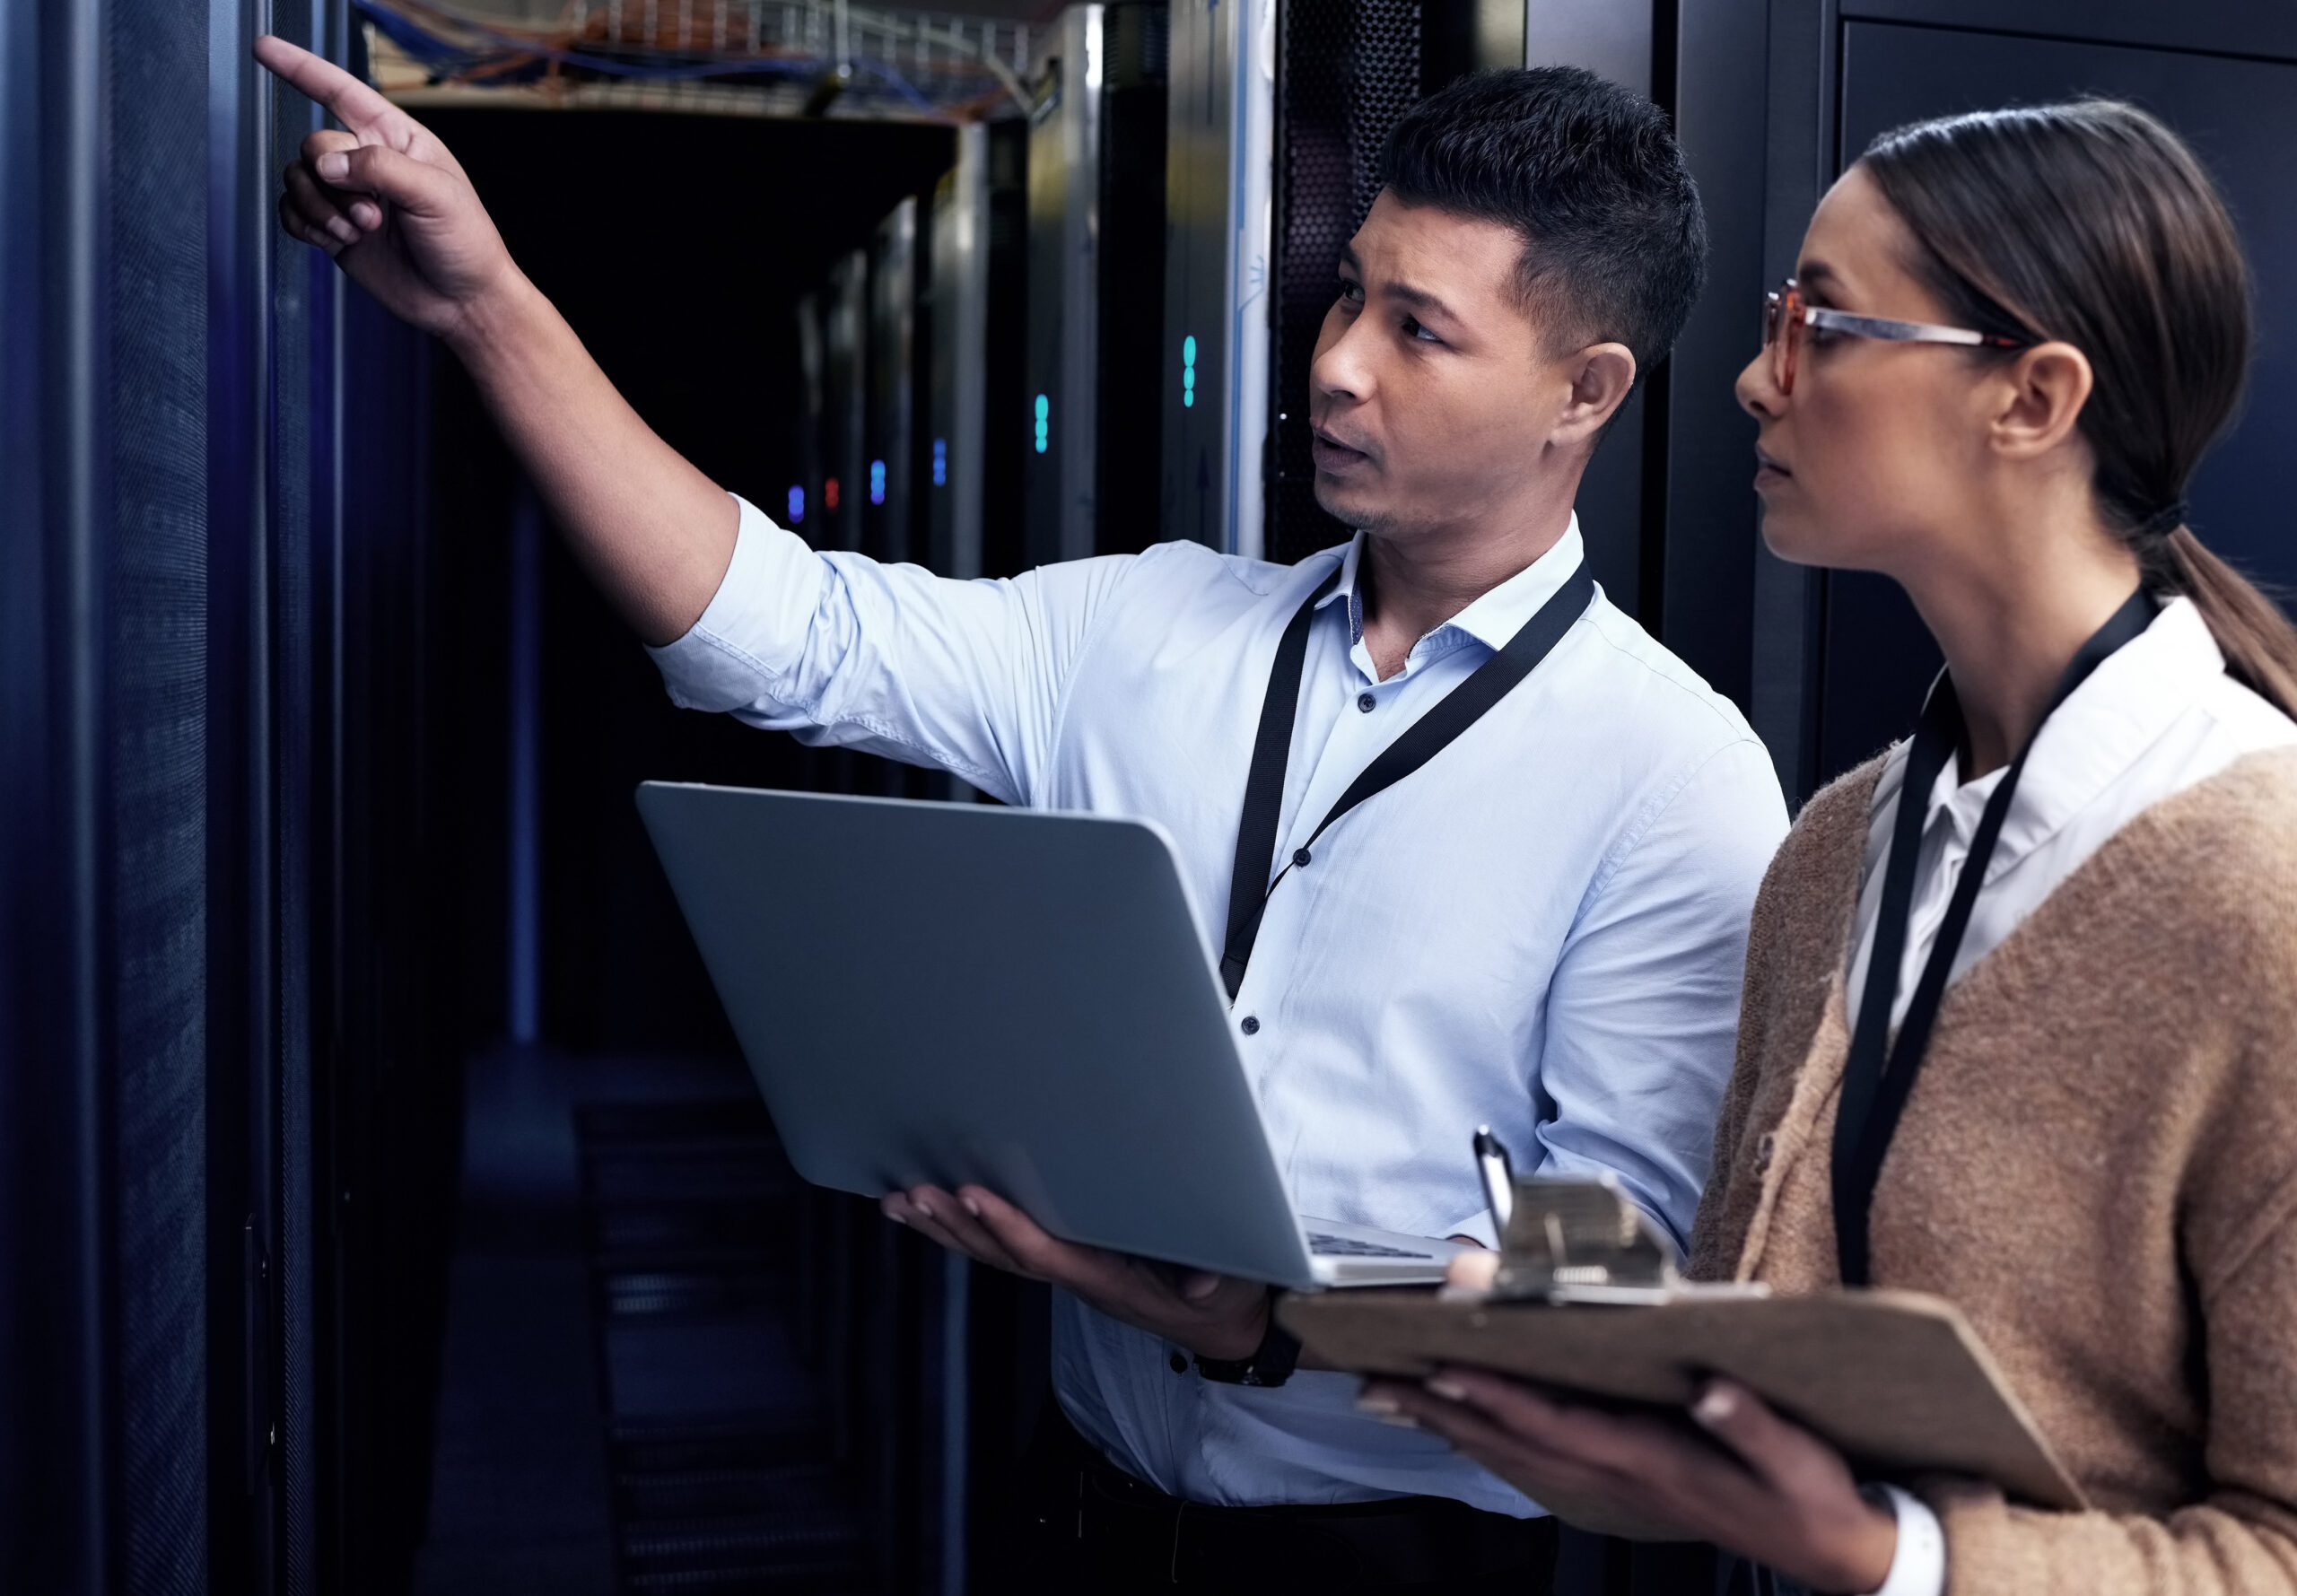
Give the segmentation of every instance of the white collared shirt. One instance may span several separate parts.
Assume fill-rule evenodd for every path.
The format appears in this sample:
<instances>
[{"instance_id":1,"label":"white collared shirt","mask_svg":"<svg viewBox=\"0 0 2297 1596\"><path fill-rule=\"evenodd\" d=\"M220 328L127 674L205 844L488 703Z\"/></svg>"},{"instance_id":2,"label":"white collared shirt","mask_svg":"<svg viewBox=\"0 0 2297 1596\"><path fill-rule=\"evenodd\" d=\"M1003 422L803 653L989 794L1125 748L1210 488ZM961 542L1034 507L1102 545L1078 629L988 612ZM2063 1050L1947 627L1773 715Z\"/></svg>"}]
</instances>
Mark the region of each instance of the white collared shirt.
<instances>
[{"instance_id":1,"label":"white collared shirt","mask_svg":"<svg viewBox=\"0 0 2297 1596\"><path fill-rule=\"evenodd\" d=\"M2012 933L2045 898L2129 820L2155 802L2213 776L2246 754L2297 742L2297 724L2225 672L2225 661L2202 615L2188 598L2166 604L2144 632L2107 658L2042 725L2007 815L1967 930L1950 969L1950 986ZM1892 1024L1901 1023L1945 914L1985 807L2006 773L2006 766L1964 785L1957 755L1950 758L1929 796ZM1848 1023L1855 1028L1867 976L1894 821L1910 745L1893 748L1875 788L1857 917L1858 937L1847 983Z\"/></svg>"},{"instance_id":2,"label":"white collared shirt","mask_svg":"<svg viewBox=\"0 0 2297 1596\"><path fill-rule=\"evenodd\" d=\"M1300 1213L1422 1234L1490 1234L1470 1136L1489 1122L1526 1173L1611 1173L1681 1241L1695 1215L1734 1043L1748 914L1786 818L1773 765L1739 713L1599 594L1539 667L1423 769L1349 812L1272 894L1235 1008L1241 1049L1279 1164ZM1184 544L1042 568L1010 580L960 582L847 553L817 554L745 502L737 547L719 592L689 635L655 653L674 701L821 743L852 746L956 772L1009 804L1152 816L1173 834L1210 953L1221 940L1250 753L1279 637L1309 592L1341 567L1311 627L1275 857L1287 859L1369 762L1500 647L1578 567L1584 548L1576 520L1550 553L1418 641L1401 672L1381 682L1363 639L1358 541L1286 568ZM1068 1416L1114 1462L1174 1496L1226 1504L1332 1502L1428 1493L1521 1515L1536 1508L1441 1442L1358 1412L1352 1376L1311 1371L1272 1391L1206 1382L1162 1340L1057 1298L1054 1382Z\"/></svg>"},{"instance_id":3,"label":"white collared shirt","mask_svg":"<svg viewBox=\"0 0 2297 1596\"><path fill-rule=\"evenodd\" d=\"M2004 822L1967 930L1950 968L1950 986L2004 940L2056 889L2125 824L2152 805L2217 774L2242 755L2297 742L2297 723L2225 672L2225 660L2200 613L2188 598L2166 604L2145 631L2104 661L2041 726ZM1948 762L1929 795L1892 1025L1901 1023L1941 927L1986 805L2004 777L2006 767L1964 785L1955 756ZM1902 742L1890 755L1874 793L1847 992L1848 1025L1856 1026L1872 955L1898 799L1904 785L1909 746ZM1929 1509L1912 1498L1893 1495L1901 1532L1900 1557L1883 1590L1890 1596L1939 1596L1945 1587L1947 1549Z\"/></svg>"}]
</instances>

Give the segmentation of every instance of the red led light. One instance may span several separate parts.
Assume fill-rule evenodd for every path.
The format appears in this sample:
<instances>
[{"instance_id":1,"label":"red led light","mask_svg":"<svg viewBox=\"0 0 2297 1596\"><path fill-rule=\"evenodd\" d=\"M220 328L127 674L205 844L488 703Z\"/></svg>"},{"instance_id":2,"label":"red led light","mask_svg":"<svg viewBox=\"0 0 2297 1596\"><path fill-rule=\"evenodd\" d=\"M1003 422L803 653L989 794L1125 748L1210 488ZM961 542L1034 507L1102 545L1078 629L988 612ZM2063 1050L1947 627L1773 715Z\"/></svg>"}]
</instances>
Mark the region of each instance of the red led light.
<instances>
[{"instance_id":1,"label":"red led light","mask_svg":"<svg viewBox=\"0 0 2297 1596\"><path fill-rule=\"evenodd\" d=\"M840 488L839 480L834 477L829 477L825 481L823 497L825 510L834 511L839 508L840 497Z\"/></svg>"}]
</instances>

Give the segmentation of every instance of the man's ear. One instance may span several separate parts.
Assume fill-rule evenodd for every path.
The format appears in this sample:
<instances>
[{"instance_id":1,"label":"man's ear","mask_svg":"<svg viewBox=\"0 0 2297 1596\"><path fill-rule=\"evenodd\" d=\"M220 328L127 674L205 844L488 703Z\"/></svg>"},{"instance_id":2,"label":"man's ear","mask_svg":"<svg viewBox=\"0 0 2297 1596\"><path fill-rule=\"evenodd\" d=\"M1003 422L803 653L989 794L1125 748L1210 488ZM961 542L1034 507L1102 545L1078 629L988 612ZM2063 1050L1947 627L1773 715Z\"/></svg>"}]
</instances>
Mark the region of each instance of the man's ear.
<instances>
[{"instance_id":1,"label":"man's ear","mask_svg":"<svg viewBox=\"0 0 2297 1596\"><path fill-rule=\"evenodd\" d=\"M2031 348L2001 370L1999 381L1986 389L1992 414L1987 417L1992 445L2003 457L2022 459L2039 458L2057 448L2074 433L2094 383L2093 371L2085 354L2069 344L2052 341Z\"/></svg>"},{"instance_id":2,"label":"man's ear","mask_svg":"<svg viewBox=\"0 0 2297 1596\"><path fill-rule=\"evenodd\" d=\"M1591 446L1631 391L1637 373L1636 358L1624 344L1607 342L1586 346L1569 356L1565 367L1570 387L1550 442L1564 448Z\"/></svg>"}]
</instances>

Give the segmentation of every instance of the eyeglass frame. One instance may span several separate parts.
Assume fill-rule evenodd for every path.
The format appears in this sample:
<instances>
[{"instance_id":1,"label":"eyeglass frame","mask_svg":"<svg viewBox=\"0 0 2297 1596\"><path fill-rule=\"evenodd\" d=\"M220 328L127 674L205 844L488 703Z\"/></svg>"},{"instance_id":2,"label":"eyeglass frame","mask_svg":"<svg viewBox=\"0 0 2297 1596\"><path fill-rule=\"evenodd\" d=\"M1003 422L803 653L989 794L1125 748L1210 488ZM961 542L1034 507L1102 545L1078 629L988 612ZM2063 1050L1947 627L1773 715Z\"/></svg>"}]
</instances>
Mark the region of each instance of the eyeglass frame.
<instances>
[{"instance_id":1,"label":"eyeglass frame","mask_svg":"<svg viewBox=\"0 0 2297 1596\"><path fill-rule=\"evenodd\" d=\"M1790 325L1887 341L2006 349L2034 347L2040 340L2030 337L1983 333L1971 329L1864 315L1809 304L1796 279L1789 276L1777 290L1765 292L1761 348L1771 354L1771 374L1780 394L1791 396L1796 367L1796 347L1801 340L1786 331ZM1771 352L1782 342L1787 346L1784 354ZM1789 322L1790 305L1800 310Z\"/></svg>"}]
</instances>

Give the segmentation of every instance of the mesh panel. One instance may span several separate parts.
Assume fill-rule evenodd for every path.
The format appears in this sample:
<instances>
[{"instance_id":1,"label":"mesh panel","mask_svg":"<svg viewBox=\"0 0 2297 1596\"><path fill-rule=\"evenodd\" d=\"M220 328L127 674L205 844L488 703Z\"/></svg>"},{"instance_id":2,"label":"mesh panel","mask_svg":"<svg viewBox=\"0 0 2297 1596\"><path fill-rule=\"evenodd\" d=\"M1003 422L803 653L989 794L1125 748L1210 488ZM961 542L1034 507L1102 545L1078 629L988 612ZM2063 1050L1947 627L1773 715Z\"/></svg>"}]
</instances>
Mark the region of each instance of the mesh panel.
<instances>
[{"instance_id":1,"label":"mesh panel","mask_svg":"<svg viewBox=\"0 0 2297 1596\"><path fill-rule=\"evenodd\" d=\"M1276 259L1280 263L1270 356L1276 388L1271 414L1265 549L1269 558L1288 563L1348 537L1349 529L1322 511L1315 502L1309 425L1309 371L1318 334L1332 298L1339 254L1377 197L1379 154L1388 133L1421 92L1421 9L1415 0L1297 0L1281 11L1281 68L1278 89Z\"/></svg>"},{"instance_id":2,"label":"mesh panel","mask_svg":"<svg viewBox=\"0 0 2297 1596\"><path fill-rule=\"evenodd\" d=\"M314 681L312 388L319 273L334 271L322 255L274 231L270 430L275 790L276 893L280 1219L279 1274L284 1382L280 1444L275 1460L284 1475L286 1596L310 1596L319 1589L319 1500L315 1391L318 1359L313 1313L319 1286L314 1236L312 1075L313 874ZM274 87L274 148L263 170L275 173L292 158L312 123L310 103L292 88ZM309 44L307 23L297 32L282 26L282 35ZM279 21L306 22L282 11Z\"/></svg>"},{"instance_id":3,"label":"mesh panel","mask_svg":"<svg viewBox=\"0 0 2297 1596\"><path fill-rule=\"evenodd\" d=\"M172 0L117 0L106 31L109 105L110 417L115 517L109 545L109 673L114 965L117 1255L123 1589L143 1595L206 1588L205 1188L206 533L205 206L184 199L205 191L206 11Z\"/></svg>"}]
</instances>

